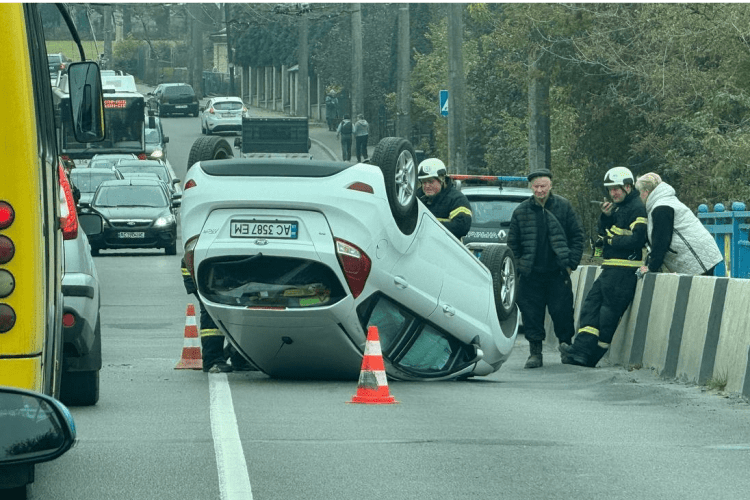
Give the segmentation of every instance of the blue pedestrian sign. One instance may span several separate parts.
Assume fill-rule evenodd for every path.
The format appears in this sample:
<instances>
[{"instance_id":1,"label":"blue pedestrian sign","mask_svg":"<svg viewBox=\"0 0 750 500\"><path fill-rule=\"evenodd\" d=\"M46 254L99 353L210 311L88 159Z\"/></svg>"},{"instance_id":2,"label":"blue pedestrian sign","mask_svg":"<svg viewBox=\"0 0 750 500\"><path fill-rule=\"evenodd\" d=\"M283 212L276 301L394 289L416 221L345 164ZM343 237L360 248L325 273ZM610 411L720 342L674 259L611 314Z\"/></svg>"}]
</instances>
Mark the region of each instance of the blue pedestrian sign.
<instances>
[{"instance_id":1,"label":"blue pedestrian sign","mask_svg":"<svg viewBox=\"0 0 750 500\"><path fill-rule=\"evenodd\" d=\"M440 114L443 116L448 116L448 90L440 90L439 94L440 106Z\"/></svg>"}]
</instances>

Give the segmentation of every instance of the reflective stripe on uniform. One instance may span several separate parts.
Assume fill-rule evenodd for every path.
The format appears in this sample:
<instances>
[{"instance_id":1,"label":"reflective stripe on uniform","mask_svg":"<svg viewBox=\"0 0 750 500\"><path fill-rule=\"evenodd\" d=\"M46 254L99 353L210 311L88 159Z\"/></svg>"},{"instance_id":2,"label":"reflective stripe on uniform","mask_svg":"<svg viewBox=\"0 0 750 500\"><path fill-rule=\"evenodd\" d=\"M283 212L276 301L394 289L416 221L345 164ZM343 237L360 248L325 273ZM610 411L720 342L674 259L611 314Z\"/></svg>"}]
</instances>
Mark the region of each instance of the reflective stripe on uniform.
<instances>
[{"instance_id":1,"label":"reflective stripe on uniform","mask_svg":"<svg viewBox=\"0 0 750 500\"><path fill-rule=\"evenodd\" d=\"M458 207L449 214L449 218L452 219L458 215L463 213L471 217L472 213L470 209L466 207Z\"/></svg>"},{"instance_id":2,"label":"reflective stripe on uniform","mask_svg":"<svg viewBox=\"0 0 750 500\"><path fill-rule=\"evenodd\" d=\"M599 336L599 331L597 328L590 326L586 326L579 329L579 333L587 333L597 337Z\"/></svg>"},{"instance_id":3,"label":"reflective stripe on uniform","mask_svg":"<svg viewBox=\"0 0 750 500\"><path fill-rule=\"evenodd\" d=\"M222 332L218 329L214 328L210 328L206 329L201 329L200 332L200 336L202 337L217 336L224 336Z\"/></svg>"},{"instance_id":4,"label":"reflective stripe on uniform","mask_svg":"<svg viewBox=\"0 0 750 500\"><path fill-rule=\"evenodd\" d=\"M639 217L637 217L630 226L631 230L632 229L638 224L646 224L646 226L648 222L647 218Z\"/></svg>"},{"instance_id":5,"label":"reflective stripe on uniform","mask_svg":"<svg viewBox=\"0 0 750 500\"><path fill-rule=\"evenodd\" d=\"M632 235L632 231L627 229L620 228L616 226L612 226L611 228L607 230L607 234L610 236L615 235L619 235L628 236Z\"/></svg>"},{"instance_id":6,"label":"reflective stripe on uniform","mask_svg":"<svg viewBox=\"0 0 750 500\"><path fill-rule=\"evenodd\" d=\"M187 268L182 267L184 268L181 268L182 274L184 276L189 276L190 274Z\"/></svg>"},{"instance_id":7,"label":"reflective stripe on uniform","mask_svg":"<svg viewBox=\"0 0 750 500\"><path fill-rule=\"evenodd\" d=\"M607 350L609 349L610 345L609 343L604 343L606 342L599 341L597 345L601 348Z\"/></svg>"},{"instance_id":8,"label":"reflective stripe on uniform","mask_svg":"<svg viewBox=\"0 0 750 500\"><path fill-rule=\"evenodd\" d=\"M603 266L620 267L630 267L635 268L640 267L644 265L642 259L641 261L637 261L622 259L605 259L602 263Z\"/></svg>"}]
</instances>

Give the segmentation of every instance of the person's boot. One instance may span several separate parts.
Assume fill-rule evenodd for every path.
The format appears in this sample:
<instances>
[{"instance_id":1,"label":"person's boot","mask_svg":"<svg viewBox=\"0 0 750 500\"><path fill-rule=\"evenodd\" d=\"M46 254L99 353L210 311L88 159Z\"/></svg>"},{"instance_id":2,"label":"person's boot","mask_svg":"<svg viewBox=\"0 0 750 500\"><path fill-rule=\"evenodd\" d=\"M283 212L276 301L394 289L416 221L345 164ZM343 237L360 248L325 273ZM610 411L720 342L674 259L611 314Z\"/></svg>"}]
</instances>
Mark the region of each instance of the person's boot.
<instances>
[{"instance_id":1,"label":"person's boot","mask_svg":"<svg viewBox=\"0 0 750 500\"><path fill-rule=\"evenodd\" d=\"M541 341L532 341L529 343L530 347L530 355L524 367L528 369L534 368L538 368L543 366L543 358L542 351L543 347Z\"/></svg>"}]
</instances>

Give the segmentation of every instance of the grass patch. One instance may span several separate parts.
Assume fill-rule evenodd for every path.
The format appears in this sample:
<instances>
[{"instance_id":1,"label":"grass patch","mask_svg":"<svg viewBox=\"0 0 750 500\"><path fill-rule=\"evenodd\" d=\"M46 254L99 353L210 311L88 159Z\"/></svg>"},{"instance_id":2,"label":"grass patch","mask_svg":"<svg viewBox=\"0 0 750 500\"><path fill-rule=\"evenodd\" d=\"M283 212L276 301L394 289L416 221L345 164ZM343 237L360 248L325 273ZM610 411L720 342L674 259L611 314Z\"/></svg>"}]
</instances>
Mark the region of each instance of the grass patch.
<instances>
[{"instance_id":1,"label":"grass patch","mask_svg":"<svg viewBox=\"0 0 750 500\"><path fill-rule=\"evenodd\" d=\"M78 48L74 41L70 40L64 40L62 41L46 41L47 53L62 53L68 58L73 61L80 61L80 56ZM96 44L92 41L81 41L87 58L91 60L96 60L98 54ZM104 52L104 44L102 40L98 44L99 51Z\"/></svg>"},{"instance_id":2,"label":"grass patch","mask_svg":"<svg viewBox=\"0 0 750 500\"><path fill-rule=\"evenodd\" d=\"M728 380L728 376L727 371L723 371L711 377L705 384L707 388L713 390L724 391L726 387Z\"/></svg>"}]
</instances>

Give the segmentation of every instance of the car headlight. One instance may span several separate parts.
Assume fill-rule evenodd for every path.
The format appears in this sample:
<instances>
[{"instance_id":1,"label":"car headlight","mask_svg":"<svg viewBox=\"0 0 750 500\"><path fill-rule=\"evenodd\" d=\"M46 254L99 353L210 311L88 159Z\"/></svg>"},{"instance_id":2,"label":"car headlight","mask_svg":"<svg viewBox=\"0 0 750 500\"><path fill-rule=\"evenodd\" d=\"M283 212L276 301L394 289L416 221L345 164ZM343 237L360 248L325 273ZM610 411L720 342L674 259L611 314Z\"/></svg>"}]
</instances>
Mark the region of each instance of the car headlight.
<instances>
[{"instance_id":1,"label":"car headlight","mask_svg":"<svg viewBox=\"0 0 750 500\"><path fill-rule=\"evenodd\" d=\"M150 158L157 159L162 158L163 156L163 152L161 149L157 149L150 153Z\"/></svg>"},{"instance_id":2,"label":"car headlight","mask_svg":"<svg viewBox=\"0 0 750 500\"><path fill-rule=\"evenodd\" d=\"M160 217L155 221L154 226L157 227L161 227L170 225L174 223L175 221L174 215L171 214L167 216Z\"/></svg>"}]
</instances>

